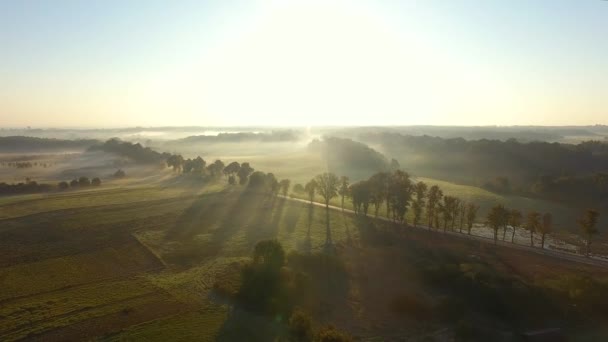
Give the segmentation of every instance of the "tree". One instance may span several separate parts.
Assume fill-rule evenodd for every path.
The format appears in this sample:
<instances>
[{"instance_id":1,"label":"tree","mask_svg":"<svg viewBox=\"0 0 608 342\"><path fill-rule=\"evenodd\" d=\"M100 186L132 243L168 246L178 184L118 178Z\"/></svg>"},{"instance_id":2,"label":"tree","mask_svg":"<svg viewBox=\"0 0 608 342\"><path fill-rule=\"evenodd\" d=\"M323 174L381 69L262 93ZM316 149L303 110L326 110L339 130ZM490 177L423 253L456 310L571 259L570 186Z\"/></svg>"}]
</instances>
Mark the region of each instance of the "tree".
<instances>
[{"instance_id":1,"label":"tree","mask_svg":"<svg viewBox=\"0 0 608 342\"><path fill-rule=\"evenodd\" d=\"M116 171L113 175L114 178L124 178L126 176L125 172L121 169L120 169Z\"/></svg>"},{"instance_id":2,"label":"tree","mask_svg":"<svg viewBox=\"0 0 608 342\"><path fill-rule=\"evenodd\" d=\"M307 185L304 187L306 194L307 192L310 202L311 207L313 204L314 199L316 191L317 185L316 181L314 179L305 184Z\"/></svg>"},{"instance_id":3,"label":"tree","mask_svg":"<svg viewBox=\"0 0 608 342\"><path fill-rule=\"evenodd\" d=\"M473 203L469 203L467 207L466 219L467 223L467 232L469 236L471 234L471 230L475 221L479 207Z\"/></svg>"},{"instance_id":4,"label":"tree","mask_svg":"<svg viewBox=\"0 0 608 342\"><path fill-rule=\"evenodd\" d=\"M353 204L353 208L356 214L362 213L367 216L370 200L371 202L371 196L370 185L368 181L360 181L350 186L350 195L352 199Z\"/></svg>"},{"instance_id":5,"label":"tree","mask_svg":"<svg viewBox=\"0 0 608 342\"><path fill-rule=\"evenodd\" d=\"M388 200L389 194L389 183L390 175L385 172L380 172L373 175L368 181L371 186L370 188L371 192L371 202L374 206L375 212L375 217L378 217L379 209L382 204L386 201L387 209L387 215L389 215L389 206L390 204Z\"/></svg>"},{"instance_id":6,"label":"tree","mask_svg":"<svg viewBox=\"0 0 608 342\"><path fill-rule=\"evenodd\" d=\"M389 177L389 187L387 203L391 204L387 208L387 215L389 215L388 208L392 209L392 218L393 220L402 224L406 221L406 214L410 204L413 191L414 191L409 174L401 170L397 170Z\"/></svg>"},{"instance_id":7,"label":"tree","mask_svg":"<svg viewBox=\"0 0 608 342\"><path fill-rule=\"evenodd\" d=\"M266 175L265 184L267 188L269 196L270 195L278 195L280 189L280 185L273 173L267 173Z\"/></svg>"},{"instance_id":8,"label":"tree","mask_svg":"<svg viewBox=\"0 0 608 342\"><path fill-rule=\"evenodd\" d=\"M590 254L590 249L592 236L598 234L599 232L596 227L599 216L599 212L595 210L591 209L587 209L582 216L578 221L579 226L586 240L586 250L585 254L588 258Z\"/></svg>"},{"instance_id":9,"label":"tree","mask_svg":"<svg viewBox=\"0 0 608 342\"><path fill-rule=\"evenodd\" d=\"M539 232L541 235L541 248L544 249L545 241L545 235L551 232L552 230L552 215L549 213L545 213L542 218L542 222L539 226Z\"/></svg>"},{"instance_id":10,"label":"tree","mask_svg":"<svg viewBox=\"0 0 608 342\"><path fill-rule=\"evenodd\" d=\"M287 196L287 194L288 194L291 182L289 179L282 179L279 183L280 188L283 196Z\"/></svg>"},{"instance_id":11,"label":"tree","mask_svg":"<svg viewBox=\"0 0 608 342\"><path fill-rule=\"evenodd\" d=\"M458 204L458 199L452 196L445 196L443 199L444 202L442 206L442 213L444 224L443 228L444 234L446 231L449 223L453 222L454 216L454 211Z\"/></svg>"},{"instance_id":12,"label":"tree","mask_svg":"<svg viewBox=\"0 0 608 342\"><path fill-rule=\"evenodd\" d=\"M513 229L511 242L514 243L514 238L517 227L520 227L522 223L523 219L523 215L520 211L516 209L512 209L510 214L509 217L509 223Z\"/></svg>"},{"instance_id":13,"label":"tree","mask_svg":"<svg viewBox=\"0 0 608 342\"><path fill-rule=\"evenodd\" d=\"M80 177L78 180L78 185L82 187L83 186L87 186L91 185L91 183L88 177Z\"/></svg>"},{"instance_id":14,"label":"tree","mask_svg":"<svg viewBox=\"0 0 608 342\"><path fill-rule=\"evenodd\" d=\"M241 164L239 170L237 171L237 175L239 179L239 184L244 186L247 182L248 178L254 171L255 170L249 166L251 165L247 162Z\"/></svg>"},{"instance_id":15,"label":"tree","mask_svg":"<svg viewBox=\"0 0 608 342\"><path fill-rule=\"evenodd\" d=\"M305 193L305 190L303 185L299 183L297 184L295 184L293 188L293 192L295 192L297 194L301 194Z\"/></svg>"},{"instance_id":16,"label":"tree","mask_svg":"<svg viewBox=\"0 0 608 342\"><path fill-rule=\"evenodd\" d=\"M454 201L454 203L452 205L452 217L451 230L454 231L456 222L460 214L460 205L461 201L459 198L455 198Z\"/></svg>"},{"instance_id":17,"label":"tree","mask_svg":"<svg viewBox=\"0 0 608 342\"><path fill-rule=\"evenodd\" d=\"M227 176L229 177L229 183L230 181L230 177L234 177L239 171L241 167L241 166L238 162L234 161L226 166L223 170L223 173ZM229 184L233 184L235 183L231 183Z\"/></svg>"},{"instance_id":18,"label":"tree","mask_svg":"<svg viewBox=\"0 0 608 342\"><path fill-rule=\"evenodd\" d=\"M428 188L427 184L421 181L420 181L414 186L414 191L416 195L416 199L414 201L412 205L413 213L414 213L413 226L417 226L420 221L425 203L425 200Z\"/></svg>"},{"instance_id":19,"label":"tree","mask_svg":"<svg viewBox=\"0 0 608 342\"><path fill-rule=\"evenodd\" d=\"M503 239L501 240L505 241L506 236L506 232L509 221L510 214L511 212L510 210L506 210L504 213L505 216L503 222Z\"/></svg>"},{"instance_id":20,"label":"tree","mask_svg":"<svg viewBox=\"0 0 608 342\"><path fill-rule=\"evenodd\" d=\"M174 172L178 172L182 169L184 162L184 158L180 155L172 155L167 158L166 163L169 167L172 167Z\"/></svg>"},{"instance_id":21,"label":"tree","mask_svg":"<svg viewBox=\"0 0 608 342\"><path fill-rule=\"evenodd\" d=\"M202 174L204 169L206 165L206 161L199 156L196 156L198 157L191 161L191 172L194 173L198 174Z\"/></svg>"},{"instance_id":22,"label":"tree","mask_svg":"<svg viewBox=\"0 0 608 342\"><path fill-rule=\"evenodd\" d=\"M218 159L213 163L208 166L207 165L207 169L213 178L216 178L220 176L224 168L225 167L223 162L222 161Z\"/></svg>"},{"instance_id":23,"label":"tree","mask_svg":"<svg viewBox=\"0 0 608 342\"><path fill-rule=\"evenodd\" d=\"M313 331L312 328L312 320L310 316L300 309L296 308L293 312L289 320L289 331L292 341L297 342L307 342L312 341L312 335Z\"/></svg>"},{"instance_id":24,"label":"tree","mask_svg":"<svg viewBox=\"0 0 608 342\"><path fill-rule=\"evenodd\" d=\"M352 342L353 338L348 334L337 329L334 326L330 325L325 327L320 328L315 335L314 342Z\"/></svg>"},{"instance_id":25,"label":"tree","mask_svg":"<svg viewBox=\"0 0 608 342\"><path fill-rule=\"evenodd\" d=\"M257 265L261 265L265 268L275 270L279 270L283 266L285 258L285 253L283 249L281 244L276 240L264 240L259 242L255 245L253 257L253 262Z\"/></svg>"},{"instance_id":26,"label":"tree","mask_svg":"<svg viewBox=\"0 0 608 342\"><path fill-rule=\"evenodd\" d=\"M319 194L323 197L326 207L326 243L331 245L331 233L329 223L329 204L330 200L338 195L338 191L339 179L335 174L331 173L323 173L315 177L315 181L317 185L317 189Z\"/></svg>"},{"instance_id":27,"label":"tree","mask_svg":"<svg viewBox=\"0 0 608 342\"><path fill-rule=\"evenodd\" d=\"M58 188L61 190L65 190L69 188L69 184L67 182L63 181L58 183Z\"/></svg>"},{"instance_id":28,"label":"tree","mask_svg":"<svg viewBox=\"0 0 608 342\"><path fill-rule=\"evenodd\" d=\"M101 185L101 181L100 178L96 177L91 180L91 184L94 186L99 186Z\"/></svg>"},{"instance_id":29,"label":"tree","mask_svg":"<svg viewBox=\"0 0 608 342\"><path fill-rule=\"evenodd\" d=\"M464 226L466 220L467 208L465 201L461 201L460 203L459 210L459 216L460 220L459 225L459 233L462 233L462 230Z\"/></svg>"},{"instance_id":30,"label":"tree","mask_svg":"<svg viewBox=\"0 0 608 342\"><path fill-rule=\"evenodd\" d=\"M343 212L344 210L344 203L345 197L349 195L349 178L346 176L341 176L340 178L339 193L340 197L341 195L341 206Z\"/></svg>"},{"instance_id":31,"label":"tree","mask_svg":"<svg viewBox=\"0 0 608 342\"><path fill-rule=\"evenodd\" d=\"M497 239L498 229L505 224L506 220L506 213L507 211L503 205L500 204L493 207L490 211L487 216L487 222L489 226L493 229L494 235L494 243L497 244Z\"/></svg>"},{"instance_id":32,"label":"tree","mask_svg":"<svg viewBox=\"0 0 608 342\"><path fill-rule=\"evenodd\" d=\"M540 225L540 213L539 213L535 211L531 211L533 212L529 212L527 217L526 224L525 226L526 230L530 231L530 238L531 246L534 247L534 232L538 230Z\"/></svg>"},{"instance_id":33,"label":"tree","mask_svg":"<svg viewBox=\"0 0 608 342\"><path fill-rule=\"evenodd\" d=\"M75 180L70 181L70 186L73 187L78 187L79 185L79 183L77 179L73 179Z\"/></svg>"},{"instance_id":34,"label":"tree","mask_svg":"<svg viewBox=\"0 0 608 342\"><path fill-rule=\"evenodd\" d=\"M443 193L437 185L433 185L429 190L428 194L427 207L426 206L427 212L428 222L429 228L433 228L433 219L437 217L436 213L437 207L443 196Z\"/></svg>"}]
</instances>

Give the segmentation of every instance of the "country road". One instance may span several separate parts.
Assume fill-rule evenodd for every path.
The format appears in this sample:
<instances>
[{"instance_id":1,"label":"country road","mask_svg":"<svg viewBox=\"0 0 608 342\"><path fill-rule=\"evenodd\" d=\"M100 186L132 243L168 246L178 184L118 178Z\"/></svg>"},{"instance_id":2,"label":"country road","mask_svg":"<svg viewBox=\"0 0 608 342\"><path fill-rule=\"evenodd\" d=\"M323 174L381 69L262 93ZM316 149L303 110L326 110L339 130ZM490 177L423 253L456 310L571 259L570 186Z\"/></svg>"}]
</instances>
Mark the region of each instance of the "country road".
<instances>
[{"instance_id":1,"label":"country road","mask_svg":"<svg viewBox=\"0 0 608 342\"><path fill-rule=\"evenodd\" d=\"M546 256L574 262L606 268L608 268L608 260L603 259L596 257L587 258L583 256L571 253L555 251L556 250L542 249L498 240L497 245L509 248L521 250ZM457 232L448 231L444 233L442 230L430 229L426 226L420 225L416 227L408 225L409 228L435 232L439 234L444 234L452 236L456 238L481 241L491 244L495 244L492 238L476 235L470 235ZM356 215L354 211L350 209L343 209L329 204L330 209L335 210L353 215ZM310 204L309 200L279 195L279 197L289 200L303 203ZM382 216L378 216L377 219L392 223L394 221ZM325 204L320 202L313 202L313 205L325 208Z\"/></svg>"}]
</instances>

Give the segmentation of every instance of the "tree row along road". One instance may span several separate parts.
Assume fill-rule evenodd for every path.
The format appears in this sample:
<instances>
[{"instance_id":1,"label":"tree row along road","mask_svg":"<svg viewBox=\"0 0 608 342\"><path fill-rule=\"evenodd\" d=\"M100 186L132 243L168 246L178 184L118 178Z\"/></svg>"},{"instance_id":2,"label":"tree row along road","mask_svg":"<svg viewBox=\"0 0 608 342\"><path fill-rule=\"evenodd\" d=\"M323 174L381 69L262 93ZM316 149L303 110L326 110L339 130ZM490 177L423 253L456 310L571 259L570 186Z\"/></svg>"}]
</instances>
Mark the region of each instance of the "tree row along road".
<instances>
[{"instance_id":1,"label":"tree row along road","mask_svg":"<svg viewBox=\"0 0 608 342\"><path fill-rule=\"evenodd\" d=\"M509 248L521 250L559 259L590 265L606 268L608 268L608 260L604 260L596 257L592 257L588 258L571 253L557 251L537 248L501 241L497 241L497 245ZM491 238L475 235L461 234L463 233L448 231L444 232L437 229L431 229L423 225L414 226L408 225L408 228L415 229L419 229L447 235L463 239L475 240L490 244L494 244L494 240ZM354 211L349 209L343 209L337 206L329 205L329 209L339 211L353 215L357 215ZM309 200L278 195L280 197L289 200L309 204L311 203ZM382 216L378 216L376 219L392 223L395 223L391 220ZM319 202L312 202L316 206L325 208L326 204Z\"/></svg>"}]
</instances>

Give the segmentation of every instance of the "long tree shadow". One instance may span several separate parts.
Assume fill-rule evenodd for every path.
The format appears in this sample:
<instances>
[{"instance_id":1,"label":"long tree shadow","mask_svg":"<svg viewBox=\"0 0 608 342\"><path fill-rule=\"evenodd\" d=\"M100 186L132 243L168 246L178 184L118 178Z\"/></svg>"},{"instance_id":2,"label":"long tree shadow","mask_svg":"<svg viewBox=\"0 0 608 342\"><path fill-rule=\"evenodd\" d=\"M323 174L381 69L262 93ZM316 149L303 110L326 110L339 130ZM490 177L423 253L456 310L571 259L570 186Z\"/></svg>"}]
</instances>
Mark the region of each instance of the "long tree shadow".
<instances>
[{"instance_id":1,"label":"long tree shadow","mask_svg":"<svg viewBox=\"0 0 608 342\"><path fill-rule=\"evenodd\" d=\"M269 341L274 341L280 336L285 334L285 326L271 317L255 314L239 308L238 306L234 306L231 310L215 338L216 341L228 342L237 341L258 341L262 342Z\"/></svg>"},{"instance_id":2,"label":"long tree shadow","mask_svg":"<svg viewBox=\"0 0 608 342\"><path fill-rule=\"evenodd\" d=\"M164 234L167 240L181 240L191 237L204 231L210 227L222 217L222 213L228 209L239 197L239 193L231 191L228 189L220 192L205 194L198 196L192 203L189 208L184 211L177 220L174 226Z\"/></svg>"},{"instance_id":3,"label":"long tree shadow","mask_svg":"<svg viewBox=\"0 0 608 342\"><path fill-rule=\"evenodd\" d=\"M301 215L302 210L302 206L297 203L290 203L286 212L285 213L284 226L287 233L292 234L295 230L298 221Z\"/></svg>"},{"instance_id":4,"label":"long tree shadow","mask_svg":"<svg viewBox=\"0 0 608 342\"><path fill-rule=\"evenodd\" d=\"M252 246L260 240L270 238L276 238L279 230L279 226L286 200L283 198L278 198L274 195L269 197L264 197L261 202L261 206L258 210L256 215L248 228L246 237L249 245Z\"/></svg>"},{"instance_id":5,"label":"long tree shadow","mask_svg":"<svg viewBox=\"0 0 608 342\"><path fill-rule=\"evenodd\" d=\"M230 209L224 216L219 227L215 230L211 239L210 244L213 248L221 248L225 242L238 233L241 229L246 228L251 229L250 223L255 212L259 212L259 211L263 204L259 200L259 194L245 190L241 192L239 197L236 202L232 205Z\"/></svg>"}]
</instances>

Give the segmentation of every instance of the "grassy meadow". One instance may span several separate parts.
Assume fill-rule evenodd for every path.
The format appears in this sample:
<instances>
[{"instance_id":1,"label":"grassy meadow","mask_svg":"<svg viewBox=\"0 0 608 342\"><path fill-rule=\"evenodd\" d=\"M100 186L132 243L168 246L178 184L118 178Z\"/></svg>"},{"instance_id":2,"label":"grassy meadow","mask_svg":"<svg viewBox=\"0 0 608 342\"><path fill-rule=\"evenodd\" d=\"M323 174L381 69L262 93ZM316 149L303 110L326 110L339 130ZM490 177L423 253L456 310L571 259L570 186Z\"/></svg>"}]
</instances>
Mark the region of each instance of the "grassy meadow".
<instances>
[{"instance_id":1,"label":"grassy meadow","mask_svg":"<svg viewBox=\"0 0 608 342\"><path fill-rule=\"evenodd\" d=\"M175 176L169 185L135 186L30 196L16 196L0 204L1 221L0 236L0 339L7 341L23 339L42 340L98 339L115 341L132 340L236 340L243 339L263 341L285 334L286 318L265 316L249 312L215 292L214 285L219 283L238 288L239 270L249 259L254 245L260 240L278 238L295 266L299 255L324 255L326 239L325 209L285 199L246 191L241 187L226 186L223 180L208 185L186 176ZM330 322L360 338L387 336L439 338L445 319L436 318L453 309L450 297L462 295L436 282L436 268L454 265L447 274L458 279L469 274L491 274L495 277L508 277L527 286L564 286L561 282L565 274L605 276L605 271L581 265L556 263L537 255L515 255L507 250L494 251L491 247L473 243L453 241L431 232L402 232L390 224L331 211L329 225L341 272L325 270L322 262L319 267L301 266L311 277L312 296L300 304L315 318L316 324ZM518 330L544 324L517 320L517 329L501 323L507 316L495 315L485 319L490 329ZM463 317L472 317L489 309L477 303L466 310ZM504 309L510 314L514 309L509 306Z\"/></svg>"}]
</instances>

